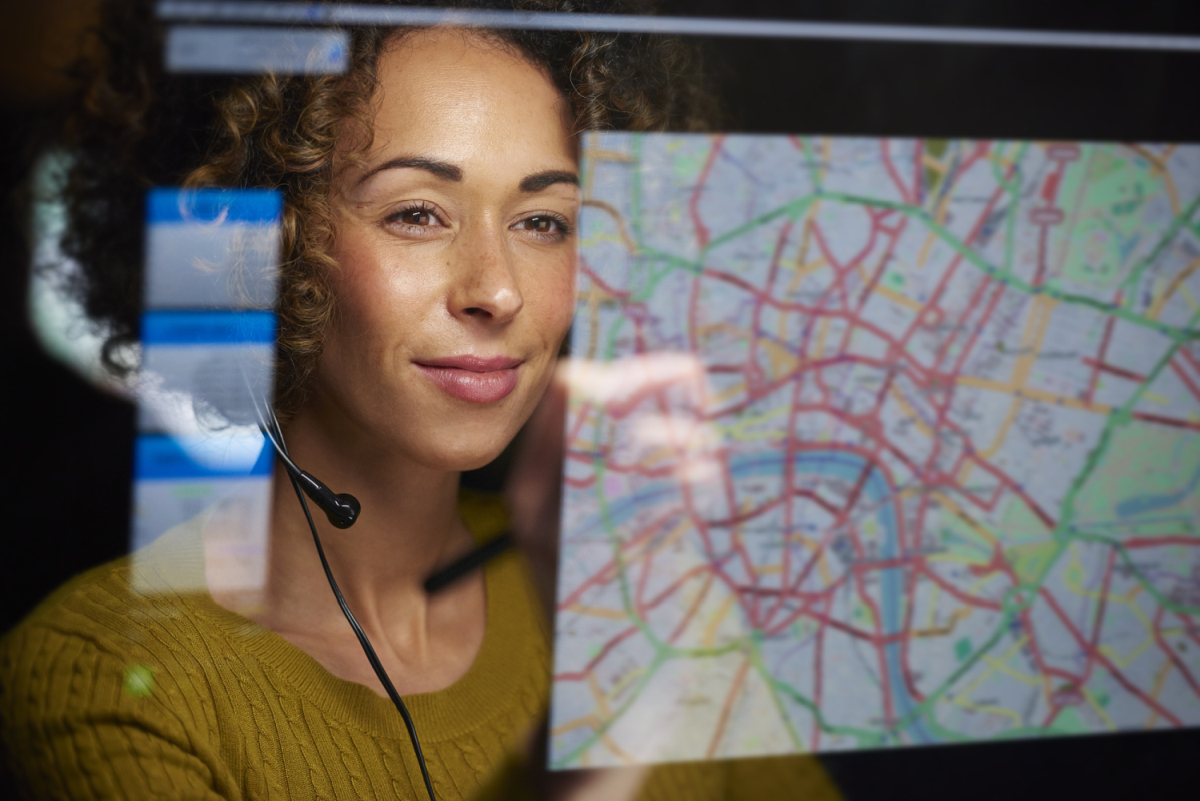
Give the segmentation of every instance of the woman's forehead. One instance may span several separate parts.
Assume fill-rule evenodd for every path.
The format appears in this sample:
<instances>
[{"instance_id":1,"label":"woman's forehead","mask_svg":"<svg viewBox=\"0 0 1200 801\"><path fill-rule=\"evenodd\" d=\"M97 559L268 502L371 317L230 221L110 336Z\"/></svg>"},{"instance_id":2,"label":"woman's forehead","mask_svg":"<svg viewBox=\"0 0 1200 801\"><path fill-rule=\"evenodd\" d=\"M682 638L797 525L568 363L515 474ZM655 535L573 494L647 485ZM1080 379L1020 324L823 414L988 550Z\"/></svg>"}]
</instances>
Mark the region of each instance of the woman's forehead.
<instances>
[{"instance_id":1,"label":"woman's forehead","mask_svg":"<svg viewBox=\"0 0 1200 801\"><path fill-rule=\"evenodd\" d=\"M418 156L459 166L466 175L482 169L495 170L507 167L524 175L537 170L573 168L577 155L566 101L542 69L528 61L513 48L476 34L435 29L410 33L382 54L377 65L378 88L373 103L372 145L349 171L363 175L389 159Z\"/></svg>"}]
</instances>

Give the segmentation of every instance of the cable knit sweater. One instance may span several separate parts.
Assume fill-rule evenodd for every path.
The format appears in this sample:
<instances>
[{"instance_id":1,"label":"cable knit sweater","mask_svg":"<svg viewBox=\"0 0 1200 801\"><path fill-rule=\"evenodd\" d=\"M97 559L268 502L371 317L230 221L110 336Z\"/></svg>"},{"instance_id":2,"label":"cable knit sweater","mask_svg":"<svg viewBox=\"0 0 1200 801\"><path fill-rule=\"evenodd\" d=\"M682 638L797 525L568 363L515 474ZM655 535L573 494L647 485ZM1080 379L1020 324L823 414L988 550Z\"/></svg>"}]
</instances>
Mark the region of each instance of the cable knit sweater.
<instances>
[{"instance_id":1,"label":"cable knit sweater","mask_svg":"<svg viewBox=\"0 0 1200 801\"><path fill-rule=\"evenodd\" d=\"M207 593L178 589L203 587L203 554L198 523L175 528L139 555L136 589L129 557L90 571L61 588L0 642L0 739L11 769L32 798L88 799L424 799L426 794L402 721L390 702L366 687L334 677L315 660L274 633L216 604ZM523 562L510 553L486 568L487 626L480 652L466 675L445 690L407 697L439 800L527 795L512 758L545 712L549 691L549 637ZM815 759L795 757L662 766L652 771L639 799L839 798ZM477 501L464 507L464 518L477 537L487 537L505 524L497 508Z\"/></svg>"}]
</instances>

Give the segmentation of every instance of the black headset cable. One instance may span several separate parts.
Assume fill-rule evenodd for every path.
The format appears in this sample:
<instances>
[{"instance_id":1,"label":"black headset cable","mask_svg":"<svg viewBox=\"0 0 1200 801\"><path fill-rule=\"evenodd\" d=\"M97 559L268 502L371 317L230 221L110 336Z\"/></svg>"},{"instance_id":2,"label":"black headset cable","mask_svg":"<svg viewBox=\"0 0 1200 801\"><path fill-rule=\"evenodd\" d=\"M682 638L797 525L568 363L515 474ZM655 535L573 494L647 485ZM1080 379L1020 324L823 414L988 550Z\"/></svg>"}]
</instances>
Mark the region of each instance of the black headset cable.
<instances>
[{"instance_id":1,"label":"black headset cable","mask_svg":"<svg viewBox=\"0 0 1200 801\"><path fill-rule=\"evenodd\" d=\"M404 721L430 801L437 801L414 724L409 712L381 663L368 637L356 619L343 596L330 568L305 495L294 473L288 468L288 475L306 517L326 577L341 610L354 632L377 677ZM288 467L294 467L277 423L272 415L274 434L264 431L275 446L278 454Z\"/></svg>"}]
</instances>

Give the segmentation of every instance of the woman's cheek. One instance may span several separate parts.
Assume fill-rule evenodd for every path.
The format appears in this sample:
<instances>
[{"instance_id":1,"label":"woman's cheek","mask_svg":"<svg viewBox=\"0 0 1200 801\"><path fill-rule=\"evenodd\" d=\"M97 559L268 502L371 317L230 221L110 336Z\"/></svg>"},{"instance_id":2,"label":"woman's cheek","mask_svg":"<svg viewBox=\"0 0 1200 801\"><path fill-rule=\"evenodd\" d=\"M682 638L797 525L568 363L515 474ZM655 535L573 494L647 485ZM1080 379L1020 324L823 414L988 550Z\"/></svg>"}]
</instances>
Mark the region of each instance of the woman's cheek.
<instances>
[{"instance_id":1,"label":"woman's cheek","mask_svg":"<svg viewBox=\"0 0 1200 801\"><path fill-rule=\"evenodd\" d=\"M570 259L557 274L557 279L550 288L552 298L549 304L553 311L553 320L552 325L556 331L556 341L560 341L567 334L574 316L576 304L576 258L573 247Z\"/></svg>"},{"instance_id":2,"label":"woman's cheek","mask_svg":"<svg viewBox=\"0 0 1200 801\"><path fill-rule=\"evenodd\" d=\"M385 336L418 324L441 284L437 261L431 254L408 251L393 252L389 249L357 243L348 243L341 253L342 279L335 287L343 322L360 336L369 331Z\"/></svg>"}]
</instances>

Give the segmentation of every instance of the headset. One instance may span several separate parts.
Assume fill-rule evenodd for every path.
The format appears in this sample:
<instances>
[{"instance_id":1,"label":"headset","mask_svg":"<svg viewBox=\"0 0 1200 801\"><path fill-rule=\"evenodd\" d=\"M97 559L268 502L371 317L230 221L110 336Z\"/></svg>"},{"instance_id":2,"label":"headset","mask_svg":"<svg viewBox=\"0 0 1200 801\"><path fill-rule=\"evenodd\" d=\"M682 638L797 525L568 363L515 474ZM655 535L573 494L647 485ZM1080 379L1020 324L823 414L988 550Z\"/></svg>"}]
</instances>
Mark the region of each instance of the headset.
<instances>
[{"instance_id":1,"label":"headset","mask_svg":"<svg viewBox=\"0 0 1200 801\"><path fill-rule=\"evenodd\" d=\"M255 402L260 430L270 443L287 472L308 524L327 580L342 612L355 634L371 666L403 720L415 754L430 801L436 799L415 726L410 714L380 661L368 637L354 616L339 588L328 562L308 504L309 498L323 511L331 524L339 529L347 529L355 523L361 511L361 504L352 494L336 493L314 476L303 470L291 459L279 422L269 403L264 407ZM506 533L480 546L454 562L430 575L424 582L424 590L431 595L471 572L505 551L513 544L511 535Z\"/></svg>"},{"instance_id":2,"label":"headset","mask_svg":"<svg viewBox=\"0 0 1200 801\"><path fill-rule=\"evenodd\" d=\"M396 690L367 636L350 609L332 573L308 504L308 497L324 511L332 525L340 529L347 529L356 521L361 509L359 501L351 494L336 494L317 478L299 468L291 459L274 410L268 407L266 419L260 414L259 428L273 446L276 454L286 469L309 526L326 577L341 610L354 632L371 666L403 720L417 760L430 801L437 801L435 795L413 720L402 699Z\"/></svg>"}]
</instances>

